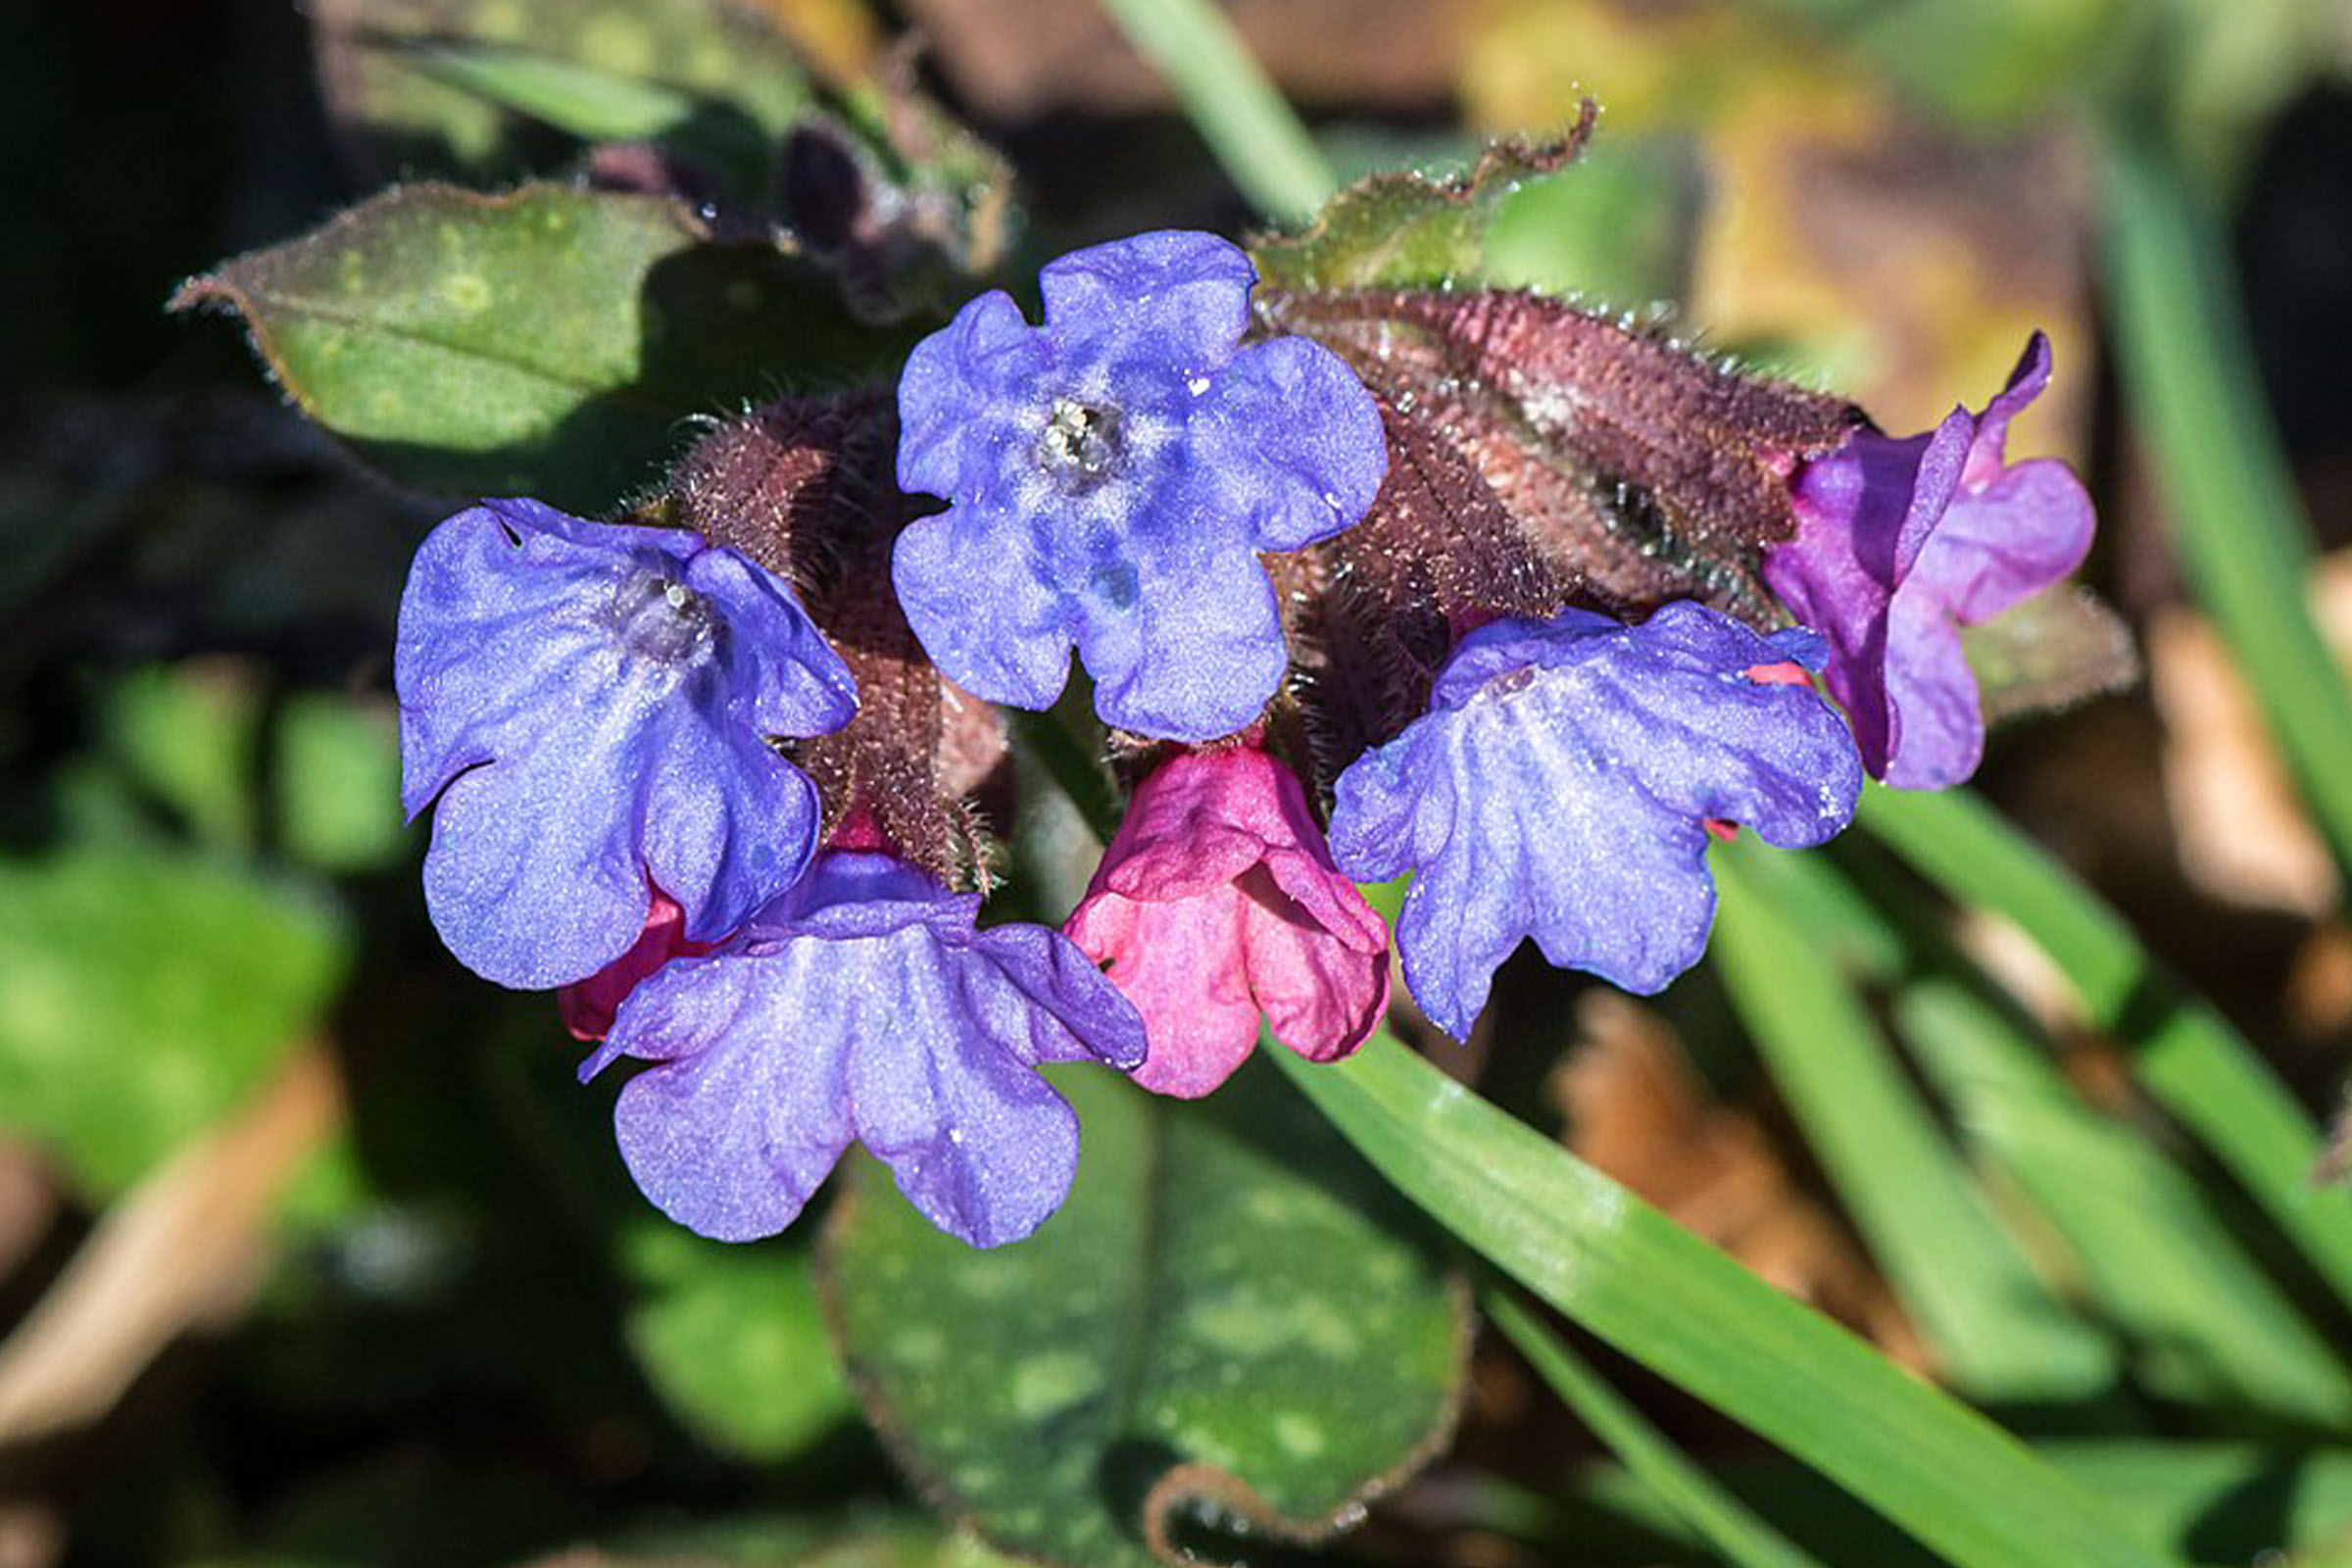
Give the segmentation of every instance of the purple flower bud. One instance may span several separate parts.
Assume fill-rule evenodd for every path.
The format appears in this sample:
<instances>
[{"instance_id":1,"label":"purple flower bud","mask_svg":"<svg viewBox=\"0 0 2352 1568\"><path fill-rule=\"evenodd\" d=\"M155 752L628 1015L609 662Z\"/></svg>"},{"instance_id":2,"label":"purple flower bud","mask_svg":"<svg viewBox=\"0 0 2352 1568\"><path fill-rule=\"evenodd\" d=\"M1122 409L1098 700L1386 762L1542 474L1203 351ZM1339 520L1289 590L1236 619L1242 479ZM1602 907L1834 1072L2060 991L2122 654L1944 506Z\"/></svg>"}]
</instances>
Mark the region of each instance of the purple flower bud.
<instances>
[{"instance_id":1,"label":"purple flower bud","mask_svg":"<svg viewBox=\"0 0 2352 1568\"><path fill-rule=\"evenodd\" d=\"M1963 654L1957 627L1981 622L2061 580L2080 564L2090 544L2095 515L2074 472L2053 459L2006 465L2004 451L2008 423L2047 386L2051 366L2048 339L2036 331L2006 387L1979 416L1957 407L1936 430L1896 440L1866 430L1799 470L1790 486L1801 524L1795 537L1765 556L1765 578L1800 620L1820 629L1829 646L1826 683L1846 710L1868 770L1902 788L1942 788L1967 780L1981 760L1985 729L1974 677Z\"/></svg>"},{"instance_id":2,"label":"purple flower bud","mask_svg":"<svg viewBox=\"0 0 2352 1568\"><path fill-rule=\"evenodd\" d=\"M731 550L709 548L692 532L588 523L527 499L484 502L442 522L419 549L402 602L394 669L401 702L405 806L412 818L438 800L424 885L433 922L457 957L487 978L521 989L560 986L597 973L639 940L657 889L683 909L686 940L715 941L797 879L812 854L818 806L810 783L768 745L768 736L812 736L845 724L858 706L853 680L783 583Z\"/></svg>"},{"instance_id":3,"label":"purple flower bud","mask_svg":"<svg viewBox=\"0 0 2352 1568\"><path fill-rule=\"evenodd\" d=\"M907 526L896 549L893 576L907 617L929 655L959 687L1009 706L1043 710L1059 696L1073 644L1096 682L1098 710L1108 723L1143 733L1195 742L1239 730L1255 717L1281 682L1287 659L1274 594L1255 553L1298 549L1347 529L1374 500L1388 464L1373 399L1336 355L1302 338L1283 337L1240 350L1254 272L1242 250L1213 235L1166 230L1074 252L1042 270L1046 324L1032 328L1006 294L982 295L912 352L900 383L899 484L949 499L949 511Z\"/></svg>"},{"instance_id":4,"label":"purple flower bud","mask_svg":"<svg viewBox=\"0 0 2352 1568\"><path fill-rule=\"evenodd\" d=\"M1862 778L1847 726L1810 687L1754 678L1750 672L1788 662L1818 663L1819 640L1799 628L1762 635L1694 603L1677 602L1636 627L1574 609L1544 620L1493 621L1461 640L1437 679L1429 710L1392 742L1362 756L1338 780L1330 842L1340 867L1360 881L1415 874L1396 932L1408 987L1432 1019L1464 1039L1486 1002L1494 970L1531 934L1551 964L1590 970L1635 993L1656 993L1703 954L1715 896L1704 860L1709 819L1747 824L1773 844L1807 847L1831 838L1850 820Z\"/></svg>"},{"instance_id":5,"label":"purple flower bud","mask_svg":"<svg viewBox=\"0 0 2352 1568\"><path fill-rule=\"evenodd\" d=\"M606 1045L583 1065L583 1081L622 1054L657 1062L622 1089L615 1113L620 1150L641 1190L672 1218L702 1234L730 1242L772 1235L791 1223L854 1138L890 1165L903 1192L940 1228L981 1248L1025 1237L1062 1202L1075 1171L1079 1127L1074 1112L1034 1070L1041 1061L1095 1060L1131 1070L1146 1056L1144 1022L1108 979L1066 937L1038 925L974 928L978 895L953 895L928 875L886 853L827 852L801 882L708 956L672 959L625 1001Z\"/></svg>"}]
</instances>

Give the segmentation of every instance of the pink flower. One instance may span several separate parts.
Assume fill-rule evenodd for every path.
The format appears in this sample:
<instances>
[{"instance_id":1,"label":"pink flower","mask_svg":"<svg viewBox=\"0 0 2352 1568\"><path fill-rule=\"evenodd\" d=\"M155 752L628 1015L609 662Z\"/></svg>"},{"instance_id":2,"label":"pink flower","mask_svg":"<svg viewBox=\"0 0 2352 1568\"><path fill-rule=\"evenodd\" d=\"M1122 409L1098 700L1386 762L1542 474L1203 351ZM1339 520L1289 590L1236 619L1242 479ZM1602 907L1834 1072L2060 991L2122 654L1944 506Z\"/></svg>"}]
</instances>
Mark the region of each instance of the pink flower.
<instances>
[{"instance_id":1,"label":"pink flower","mask_svg":"<svg viewBox=\"0 0 2352 1568\"><path fill-rule=\"evenodd\" d=\"M1247 746L1179 755L1146 778L1066 931L1107 972L1146 1019L1150 1051L1135 1079L1155 1092L1190 1099L1212 1092L1246 1059L1257 1039L1261 1012L1278 1041L1313 1061L1335 1060L1358 1048L1384 1014L1390 994L1386 926L1336 865L1294 773L1262 751Z\"/></svg>"}]
</instances>

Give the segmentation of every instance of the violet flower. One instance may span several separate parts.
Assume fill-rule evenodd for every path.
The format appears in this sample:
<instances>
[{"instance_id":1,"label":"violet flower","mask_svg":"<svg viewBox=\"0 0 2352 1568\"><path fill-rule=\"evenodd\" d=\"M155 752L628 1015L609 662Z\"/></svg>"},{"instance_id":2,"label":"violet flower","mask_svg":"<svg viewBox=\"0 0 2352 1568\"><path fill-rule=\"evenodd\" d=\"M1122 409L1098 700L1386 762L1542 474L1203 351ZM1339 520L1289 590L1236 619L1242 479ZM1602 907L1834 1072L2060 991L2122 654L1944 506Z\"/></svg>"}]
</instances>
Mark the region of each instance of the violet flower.
<instances>
[{"instance_id":1,"label":"violet flower","mask_svg":"<svg viewBox=\"0 0 2352 1568\"><path fill-rule=\"evenodd\" d=\"M769 736L811 736L843 725L857 709L854 681L783 583L731 549L710 548L692 532L588 523L530 500L492 500L443 521L419 548L401 605L395 670L401 706L405 807L412 817L438 801L423 881L432 920L455 956L485 978L519 988L554 987L594 975L639 942L657 895L680 906L685 940L715 941L798 878L812 854L818 808L812 785L769 746Z\"/></svg>"},{"instance_id":2,"label":"violet flower","mask_svg":"<svg viewBox=\"0 0 2352 1568\"><path fill-rule=\"evenodd\" d=\"M1295 774L1264 752L1248 745L1176 756L1145 778L1066 931L1137 1005L1149 1030L1150 1054L1136 1080L1153 1092L1194 1099L1216 1089L1246 1058L1258 1040L1261 1012L1277 1041L1312 1060L1333 1060L1358 1048L1384 1015L1390 995L1386 925L1336 866Z\"/></svg>"},{"instance_id":3,"label":"violet flower","mask_svg":"<svg viewBox=\"0 0 2352 1568\"><path fill-rule=\"evenodd\" d=\"M1330 837L1338 866L1361 882L1414 873L1396 933L1409 989L1427 1013L1454 1038L1465 1038L1486 1002L1494 970L1530 935L1551 964L1588 970L1639 994L1656 993L1702 955L1716 900L1705 862L1708 820L1744 823L1772 844L1808 847L1832 837L1850 820L1863 775L1845 723L1811 688L1750 675L1788 662L1817 663L1819 641L1801 628L1762 635L1698 605L1678 601L1636 627L1573 609L1545 620L1498 619L1465 636L1437 677L1428 713L1351 764L1339 780Z\"/></svg>"},{"instance_id":4,"label":"violet flower","mask_svg":"<svg viewBox=\"0 0 2352 1568\"><path fill-rule=\"evenodd\" d=\"M1934 431L1897 439L1865 430L1797 472L1790 487L1801 524L1795 538L1766 554L1764 576L1799 619L1821 631L1829 647L1826 683L1846 710L1869 772L1902 788L1934 789L1963 782L1981 761L1985 729L1976 682L1962 651L1958 626L1981 622L2058 582L2082 564L2095 522L2089 499L2073 471L2053 459L2005 464L2008 423L2046 387L2052 366L2047 338L2036 331L2007 385L1979 416L1957 407Z\"/></svg>"},{"instance_id":5,"label":"violet flower","mask_svg":"<svg viewBox=\"0 0 2352 1568\"><path fill-rule=\"evenodd\" d=\"M1046 324L1032 328L1005 293L984 294L912 351L899 384L901 488L947 498L950 510L907 526L895 548L894 580L907 617L929 656L958 687L994 701L1031 710L1049 708L1064 686L1073 645L1093 677L1101 716L1123 729L1191 742L1235 732L1253 720L1283 679L1287 656L1274 594L1256 553L1298 549L1347 529L1369 508L1386 471L1386 449L1372 397L1334 353L1291 336L1241 348L1255 272L1241 249L1211 234L1165 230L1073 252L1041 270Z\"/></svg>"},{"instance_id":6,"label":"violet flower","mask_svg":"<svg viewBox=\"0 0 2352 1568\"><path fill-rule=\"evenodd\" d=\"M675 958L638 985L623 1004L606 1044L581 1068L584 1081L623 1054L656 1062L621 1089L614 1119L622 1154L642 1191L675 1220L704 1235L731 1242L772 1235L791 1223L854 1138L890 1165L902 1190L938 1227L979 1248L1025 1237L1062 1202L1075 1172L1079 1127L1074 1112L1033 1069L1042 1061L1094 1060L1132 1070L1146 1055L1144 1023L1112 984L1061 934L1030 924L974 929L978 895L953 895L927 874L886 853L831 851L819 857L802 881L707 956Z\"/></svg>"}]
</instances>

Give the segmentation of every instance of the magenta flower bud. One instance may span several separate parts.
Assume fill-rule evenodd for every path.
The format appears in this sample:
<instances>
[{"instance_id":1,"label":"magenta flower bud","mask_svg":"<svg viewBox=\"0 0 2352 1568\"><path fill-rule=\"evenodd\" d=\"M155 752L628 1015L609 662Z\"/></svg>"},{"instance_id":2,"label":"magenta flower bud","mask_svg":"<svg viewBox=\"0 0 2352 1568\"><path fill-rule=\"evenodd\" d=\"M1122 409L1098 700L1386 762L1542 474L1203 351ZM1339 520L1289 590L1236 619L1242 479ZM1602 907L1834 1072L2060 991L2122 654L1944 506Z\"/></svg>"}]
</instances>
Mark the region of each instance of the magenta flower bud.
<instances>
[{"instance_id":1,"label":"magenta flower bud","mask_svg":"<svg viewBox=\"0 0 2352 1568\"><path fill-rule=\"evenodd\" d=\"M1335 1060L1359 1047L1384 1015L1390 995L1386 926L1337 867L1292 770L1253 746L1179 755L1147 777L1065 932L1107 971L1145 1019L1151 1051L1136 1080L1154 1092L1190 1099L1212 1092L1246 1059L1258 1038L1261 1014L1279 1042L1313 1061Z\"/></svg>"}]
</instances>

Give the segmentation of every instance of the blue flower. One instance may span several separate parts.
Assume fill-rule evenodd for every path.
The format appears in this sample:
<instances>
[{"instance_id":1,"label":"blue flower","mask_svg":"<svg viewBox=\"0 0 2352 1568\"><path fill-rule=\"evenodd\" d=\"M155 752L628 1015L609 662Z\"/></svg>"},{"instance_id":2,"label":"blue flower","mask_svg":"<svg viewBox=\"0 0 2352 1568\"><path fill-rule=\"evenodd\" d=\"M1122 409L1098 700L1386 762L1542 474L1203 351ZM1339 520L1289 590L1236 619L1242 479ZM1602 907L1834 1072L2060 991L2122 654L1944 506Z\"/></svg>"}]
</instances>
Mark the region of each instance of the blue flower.
<instances>
[{"instance_id":1,"label":"blue flower","mask_svg":"<svg viewBox=\"0 0 2352 1568\"><path fill-rule=\"evenodd\" d=\"M629 995L605 1045L582 1068L583 1081L623 1054L657 1062L622 1088L614 1119L623 1156L643 1192L680 1224L721 1241L767 1237L789 1226L854 1138L889 1163L903 1191L938 1227L981 1248L1023 1238L1060 1205L1075 1172L1079 1131L1075 1113L1033 1069L1042 1061L1096 1060L1132 1070L1146 1055L1145 1024L1112 984L1066 937L1040 926L1010 924L975 931L976 895L952 895L929 875L885 853L832 852L820 857L803 881L710 956L671 960Z\"/></svg>"},{"instance_id":2,"label":"blue flower","mask_svg":"<svg viewBox=\"0 0 2352 1568\"><path fill-rule=\"evenodd\" d=\"M439 800L424 884L433 922L457 957L487 978L516 988L550 988L593 975L638 941L657 889L682 908L687 940L716 940L798 878L813 851L818 809L812 785L770 747L768 737L815 735L842 726L857 709L854 681L783 583L744 558L689 532L587 523L530 500L493 500L442 522L419 549L401 605L395 671L401 706L405 807L412 817Z\"/></svg>"},{"instance_id":3,"label":"blue flower","mask_svg":"<svg viewBox=\"0 0 2352 1568\"><path fill-rule=\"evenodd\" d=\"M1343 532L1370 507L1387 469L1386 447L1373 398L1333 353L1290 336L1240 349L1255 273L1242 250L1211 234L1167 230L1064 255L1040 272L1046 324L1033 328L1004 292L978 297L912 352L899 385L901 487L947 498L949 511L909 525L895 548L894 578L904 610L931 659L962 688L1027 710L1049 708L1064 686L1073 644L1093 678L1102 717L1123 729L1193 742L1230 733L1252 721L1282 681L1287 660L1275 596L1255 553L1298 549Z\"/></svg>"},{"instance_id":4,"label":"blue flower","mask_svg":"<svg viewBox=\"0 0 2352 1568\"><path fill-rule=\"evenodd\" d=\"M1439 674L1429 710L1390 743L1364 755L1339 778L1330 838L1339 866L1359 881L1414 874L1396 930L1406 981L1422 1007L1452 1036L1464 1039L1485 1004L1494 971L1528 935L1552 964L1589 970L1636 993L1656 993L1702 955L1715 897L1705 863L1708 820L1746 824L1775 845L1814 846L1848 822L1861 786L1860 760L1844 721L1807 685L1774 683L1772 665L1820 662L1820 639L1799 628L1763 636L1696 604L1673 603L1637 627L1572 609L1544 621L1506 618L1466 636Z\"/></svg>"}]
</instances>

